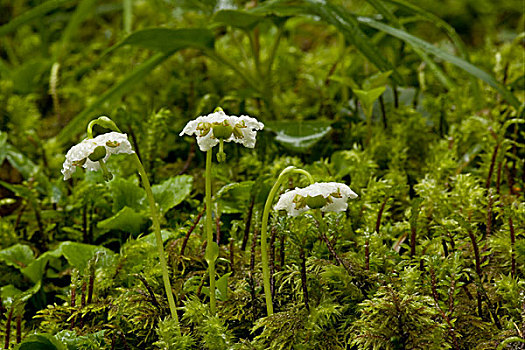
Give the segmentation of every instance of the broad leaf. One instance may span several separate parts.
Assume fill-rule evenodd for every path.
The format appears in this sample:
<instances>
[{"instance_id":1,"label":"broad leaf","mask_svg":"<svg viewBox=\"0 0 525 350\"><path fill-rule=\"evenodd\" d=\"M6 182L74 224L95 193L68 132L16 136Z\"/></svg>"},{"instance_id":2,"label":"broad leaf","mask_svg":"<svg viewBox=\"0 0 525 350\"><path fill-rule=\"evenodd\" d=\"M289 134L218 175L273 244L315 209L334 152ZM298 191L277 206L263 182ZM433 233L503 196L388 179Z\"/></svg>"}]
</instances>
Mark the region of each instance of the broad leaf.
<instances>
[{"instance_id":1,"label":"broad leaf","mask_svg":"<svg viewBox=\"0 0 525 350\"><path fill-rule=\"evenodd\" d=\"M141 213L137 212L131 208L125 207L113 216L98 223L97 227L110 230L118 230L131 233L131 234L136 235L140 233L142 225L146 222L146 217Z\"/></svg>"},{"instance_id":2,"label":"broad leaf","mask_svg":"<svg viewBox=\"0 0 525 350\"><path fill-rule=\"evenodd\" d=\"M315 121L272 121L266 123L266 128L276 133L275 140L288 149L299 152L304 152L321 140L326 135L331 131L331 122L329 121L313 120Z\"/></svg>"},{"instance_id":3,"label":"broad leaf","mask_svg":"<svg viewBox=\"0 0 525 350\"><path fill-rule=\"evenodd\" d=\"M156 203L157 203L162 214L166 213L170 209L181 203L191 192L193 182L193 178L188 175L182 175L169 178L160 184L152 186L152 189Z\"/></svg>"},{"instance_id":4,"label":"broad leaf","mask_svg":"<svg viewBox=\"0 0 525 350\"><path fill-rule=\"evenodd\" d=\"M224 186L218 191L216 195L217 199L217 204L221 213L229 214L234 213L244 213L249 204L252 188L255 182L251 181L244 181L246 182L234 183L228 184Z\"/></svg>"},{"instance_id":5,"label":"broad leaf","mask_svg":"<svg viewBox=\"0 0 525 350\"><path fill-rule=\"evenodd\" d=\"M121 177L117 177L108 183L108 186L111 192L113 201L113 212L115 213L119 211L125 207L129 207L133 209L138 211L144 208L145 193L144 189L139 186L131 180L126 179Z\"/></svg>"},{"instance_id":6,"label":"broad leaf","mask_svg":"<svg viewBox=\"0 0 525 350\"><path fill-rule=\"evenodd\" d=\"M26 245L16 244L12 246L2 250L0 250L0 260L6 264L21 269L29 265L34 259L34 254L30 247Z\"/></svg>"}]
</instances>

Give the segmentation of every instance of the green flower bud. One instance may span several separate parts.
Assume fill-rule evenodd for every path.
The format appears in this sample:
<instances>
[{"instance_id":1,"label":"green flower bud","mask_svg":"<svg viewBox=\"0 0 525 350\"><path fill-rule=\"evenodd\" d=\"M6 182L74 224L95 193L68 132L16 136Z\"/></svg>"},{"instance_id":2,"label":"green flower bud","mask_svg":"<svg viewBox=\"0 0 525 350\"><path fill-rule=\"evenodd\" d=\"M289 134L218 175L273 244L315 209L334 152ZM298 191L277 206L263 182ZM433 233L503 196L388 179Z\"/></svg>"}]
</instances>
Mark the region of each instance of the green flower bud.
<instances>
[{"instance_id":1,"label":"green flower bud","mask_svg":"<svg viewBox=\"0 0 525 350\"><path fill-rule=\"evenodd\" d=\"M88 157L91 161L96 162L102 160L106 155L106 148L103 146L97 146L94 150Z\"/></svg>"},{"instance_id":2,"label":"green flower bud","mask_svg":"<svg viewBox=\"0 0 525 350\"><path fill-rule=\"evenodd\" d=\"M306 204L309 208L313 209L317 209L321 208L327 204L329 200L321 195L316 195L318 196L306 196Z\"/></svg>"},{"instance_id":3,"label":"green flower bud","mask_svg":"<svg viewBox=\"0 0 525 350\"><path fill-rule=\"evenodd\" d=\"M217 139L228 139L232 134L234 130L234 129L225 119L223 122L219 124L215 124L212 126L213 130L213 136Z\"/></svg>"}]
</instances>

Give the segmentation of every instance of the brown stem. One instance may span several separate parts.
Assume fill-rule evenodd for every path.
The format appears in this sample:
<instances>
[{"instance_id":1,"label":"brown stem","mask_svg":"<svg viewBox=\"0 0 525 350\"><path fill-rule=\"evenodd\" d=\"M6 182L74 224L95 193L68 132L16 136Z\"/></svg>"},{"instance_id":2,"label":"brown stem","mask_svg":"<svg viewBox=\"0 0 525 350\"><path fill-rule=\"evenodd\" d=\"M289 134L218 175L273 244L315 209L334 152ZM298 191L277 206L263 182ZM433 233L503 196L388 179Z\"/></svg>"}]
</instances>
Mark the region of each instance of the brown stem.
<instances>
[{"instance_id":1,"label":"brown stem","mask_svg":"<svg viewBox=\"0 0 525 350\"><path fill-rule=\"evenodd\" d=\"M444 253L445 258L446 257L448 257L449 253L447 244L445 239L443 238L441 239Z\"/></svg>"},{"instance_id":2,"label":"brown stem","mask_svg":"<svg viewBox=\"0 0 525 350\"><path fill-rule=\"evenodd\" d=\"M516 275L516 265L515 252L514 247L516 239L515 234L513 223L513 221L511 217L510 216L508 220L509 222L509 227L511 243L511 276L514 278Z\"/></svg>"},{"instance_id":3,"label":"brown stem","mask_svg":"<svg viewBox=\"0 0 525 350\"><path fill-rule=\"evenodd\" d=\"M309 311L309 299L307 285L306 264L306 258L303 246L301 244L300 249L300 257L301 263L300 261L301 269L301 281L303 293L304 300L306 309Z\"/></svg>"},{"instance_id":4,"label":"brown stem","mask_svg":"<svg viewBox=\"0 0 525 350\"><path fill-rule=\"evenodd\" d=\"M93 293L94 288L95 268L95 264L92 264L91 268L90 269L89 281L87 299L87 304L88 304L92 303Z\"/></svg>"},{"instance_id":5,"label":"brown stem","mask_svg":"<svg viewBox=\"0 0 525 350\"><path fill-rule=\"evenodd\" d=\"M252 218L253 209L255 201L255 197L252 197L248 209L245 226L243 240L242 239L241 251L245 251L246 247L249 237L250 229Z\"/></svg>"},{"instance_id":6,"label":"brown stem","mask_svg":"<svg viewBox=\"0 0 525 350\"><path fill-rule=\"evenodd\" d=\"M86 305L86 282L83 282L81 286L81 309L83 309Z\"/></svg>"},{"instance_id":7,"label":"brown stem","mask_svg":"<svg viewBox=\"0 0 525 350\"><path fill-rule=\"evenodd\" d=\"M191 163L191 162L195 155L195 142L192 142L190 146L190 150L189 151L188 156L181 170L178 174L179 175L181 175L185 173L188 169Z\"/></svg>"},{"instance_id":8,"label":"brown stem","mask_svg":"<svg viewBox=\"0 0 525 350\"><path fill-rule=\"evenodd\" d=\"M411 233L410 238L410 256L412 259L415 255L416 251L416 233L417 233L415 225L411 225L410 229Z\"/></svg>"},{"instance_id":9,"label":"brown stem","mask_svg":"<svg viewBox=\"0 0 525 350\"><path fill-rule=\"evenodd\" d=\"M4 349L8 349L9 347L10 339L11 327L11 323L14 309L14 305L12 305L8 314L5 331L6 331L5 336L5 340Z\"/></svg>"},{"instance_id":10,"label":"brown stem","mask_svg":"<svg viewBox=\"0 0 525 350\"><path fill-rule=\"evenodd\" d=\"M353 275L350 268L345 263L340 257L337 253L329 239L327 237L325 233L321 230L319 230L320 236L327 246L331 254L341 266L343 266L348 273L352 276Z\"/></svg>"},{"instance_id":11,"label":"brown stem","mask_svg":"<svg viewBox=\"0 0 525 350\"><path fill-rule=\"evenodd\" d=\"M440 305L439 304L439 300L437 292L436 283L436 278L434 269L431 267L430 269L431 281L432 297L433 295L434 303L436 308L440 313L443 319L447 322L449 329L449 333L452 339L453 345L454 345L454 349L459 349L459 345L455 334L454 327L451 323L450 319L442 309Z\"/></svg>"},{"instance_id":12,"label":"brown stem","mask_svg":"<svg viewBox=\"0 0 525 350\"><path fill-rule=\"evenodd\" d=\"M284 267L285 261L285 243L286 235L285 235L281 233L280 238L280 259L279 270L280 270Z\"/></svg>"},{"instance_id":13,"label":"brown stem","mask_svg":"<svg viewBox=\"0 0 525 350\"><path fill-rule=\"evenodd\" d=\"M502 165L502 161L499 161L498 164L497 174L496 187L496 191L499 196L500 193L500 185L501 181Z\"/></svg>"},{"instance_id":14,"label":"brown stem","mask_svg":"<svg viewBox=\"0 0 525 350\"><path fill-rule=\"evenodd\" d=\"M494 166L496 161L498 150L500 145L501 144L497 143L492 154L492 156L490 165L486 182L486 187L487 189L490 187L492 175L493 174Z\"/></svg>"},{"instance_id":15,"label":"brown stem","mask_svg":"<svg viewBox=\"0 0 525 350\"><path fill-rule=\"evenodd\" d=\"M144 286L148 292L151 302L160 312L161 309L160 304L159 304L151 287L143 276L139 274L135 275L137 276Z\"/></svg>"},{"instance_id":16,"label":"brown stem","mask_svg":"<svg viewBox=\"0 0 525 350\"><path fill-rule=\"evenodd\" d=\"M382 217L386 204L388 200L388 197L385 197L384 201L383 201L379 211L378 214L376 222L375 231L375 232L379 233Z\"/></svg>"},{"instance_id":17,"label":"brown stem","mask_svg":"<svg viewBox=\"0 0 525 350\"><path fill-rule=\"evenodd\" d=\"M185 236L181 247L180 255L184 255L185 249L189 240L191 234L194 230L198 224L206 209L206 208L205 204L202 210L198 215L195 220L193 224L188 231Z\"/></svg>"},{"instance_id":18,"label":"brown stem","mask_svg":"<svg viewBox=\"0 0 525 350\"><path fill-rule=\"evenodd\" d=\"M382 120L384 129L387 129L387 123L385 107L383 96L381 95L379 98L380 107L382 115Z\"/></svg>"},{"instance_id":19,"label":"brown stem","mask_svg":"<svg viewBox=\"0 0 525 350\"><path fill-rule=\"evenodd\" d=\"M490 236L492 231L493 208L493 202L494 200L492 191L490 188L488 196L487 215L486 233L486 237Z\"/></svg>"},{"instance_id":20,"label":"brown stem","mask_svg":"<svg viewBox=\"0 0 525 350\"><path fill-rule=\"evenodd\" d=\"M21 313L17 315L16 322L16 344L20 344L21 342L22 337L21 336L21 325L22 315Z\"/></svg>"}]
</instances>

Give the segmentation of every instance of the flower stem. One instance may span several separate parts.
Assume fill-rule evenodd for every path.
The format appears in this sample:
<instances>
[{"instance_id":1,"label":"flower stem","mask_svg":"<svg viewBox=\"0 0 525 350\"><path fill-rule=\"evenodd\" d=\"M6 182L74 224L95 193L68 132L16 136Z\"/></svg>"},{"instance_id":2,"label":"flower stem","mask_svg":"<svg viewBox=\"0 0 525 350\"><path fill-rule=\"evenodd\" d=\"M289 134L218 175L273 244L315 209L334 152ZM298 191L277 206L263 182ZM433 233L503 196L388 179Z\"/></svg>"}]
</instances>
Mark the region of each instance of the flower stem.
<instances>
[{"instance_id":1,"label":"flower stem","mask_svg":"<svg viewBox=\"0 0 525 350\"><path fill-rule=\"evenodd\" d=\"M213 241L212 218L212 211L211 180L212 174L211 175L212 161L212 151L211 149L207 151L206 158L205 188L206 212L206 216L207 252L207 256L209 255L208 252L211 252L214 241ZM210 283L209 291L210 297L210 308L212 315L216 314L215 282L215 259L211 258L212 259L207 259L208 265L208 271Z\"/></svg>"},{"instance_id":2,"label":"flower stem","mask_svg":"<svg viewBox=\"0 0 525 350\"><path fill-rule=\"evenodd\" d=\"M134 161L141 178L150 207L154 230L162 272L163 281L172 317L176 321L178 335L180 336L181 332L179 326L179 321L173 294L169 278L167 264L163 247L163 243L161 233L159 215L147 174L143 166L136 153L133 153L132 157Z\"/></svg>"},{"instance_id":3,"label":"flower stem","mask_svg":"<svg viewBox=\"0 0 525 350\"><path fill-rule=\"evenodd\" d=\"M267 312L268 316L273 314L273 308L271 290L267 243L267 226L269 215L275 195L286 178L286 175L295 173L307 176L311 184L315 183L312 177L307 171L290 166L283 170L274 184L268 196L264 207L261 228L261 252L263 275L263 280Z\"/></svg>"}]
</instances>

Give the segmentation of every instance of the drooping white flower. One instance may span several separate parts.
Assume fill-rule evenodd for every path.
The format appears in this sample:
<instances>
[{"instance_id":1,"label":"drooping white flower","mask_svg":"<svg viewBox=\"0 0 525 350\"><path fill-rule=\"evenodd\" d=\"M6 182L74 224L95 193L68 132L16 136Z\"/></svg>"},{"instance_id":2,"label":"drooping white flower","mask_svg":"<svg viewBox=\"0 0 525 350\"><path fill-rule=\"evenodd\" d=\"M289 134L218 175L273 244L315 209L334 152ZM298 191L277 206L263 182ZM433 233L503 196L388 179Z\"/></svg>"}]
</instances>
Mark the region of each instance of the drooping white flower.
<instances>
[{"instance_id":1,"label":"drooping white flower","mask_svg":"<svg viewBox=\"0 0 525 350\"><path fill-rule=\"evenodd\" d=\"M222 110L220 110L205 116L200 116L196 119L188 122L181 133L178 135L183 136L184 134L197 136L197 142L201 151L206 152L218 144L221 139L226 142L234 141L243 145L249 148L255 148L257 130L262 130L265 125L256 119L248 116L243 116L239 117L226 115Z\"/></svg>"},{"instance_id":2,"label":"drooping white flower","mask_svg":"<svg viewBox=\"0 0 525 350\"><path fill-rule=\"evenodd\" d=\"M304 188L298 188L286 192L281 195L278 202L274 207L275 210L286 210L289 216L297 216L310 209L321 209L324 213L329 211L336 212L344 211L348 208L347 200L356 198L359 196L354 192L345 184L333 182L316 183Z\"/></svg>"},{"instance_id":3,"label":"drooping white flower","mask_svg":"<svg viewBox=\"0 0 525 350\"><path fill-rule=\"evenodd\" d=\"M126 134L115 132L109 132L90 139L86 139L74 146L68 151L61 171L64 176L64 180L69 179L76 170L77 167L81 166L89 171L97 171L101 169L100 161L105 162L113 154L125 153L130 154L134 153ZM105 154L100 160L92 161L89 157L93 155L97 147L103 147Z\"/></svg>"}]
</instances>

